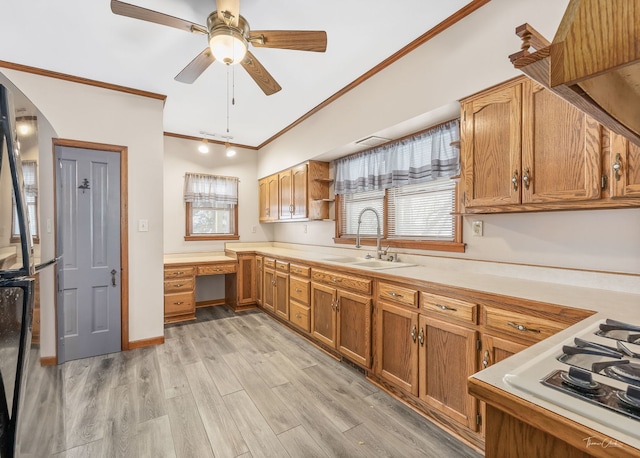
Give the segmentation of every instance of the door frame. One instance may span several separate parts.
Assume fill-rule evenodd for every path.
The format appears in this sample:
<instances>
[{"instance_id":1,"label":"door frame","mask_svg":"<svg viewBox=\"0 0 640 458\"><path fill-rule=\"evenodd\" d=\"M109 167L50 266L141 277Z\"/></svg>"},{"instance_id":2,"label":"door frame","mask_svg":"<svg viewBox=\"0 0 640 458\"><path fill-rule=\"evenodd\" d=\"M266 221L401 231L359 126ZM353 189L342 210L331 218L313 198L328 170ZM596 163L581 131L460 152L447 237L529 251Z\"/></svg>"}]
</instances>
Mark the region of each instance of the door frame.
<instances>
[{"instance_id":1,"label":"door frame","mask_svg":"<svg viewBox=\"0 0 640 458\"><path fill-rule=\"evenodd\" d=\"M129 269L128 244L128 147L124 146L58 138L52 138L52 151L54 167L53 175L54 191L54 202L57 202L56 190L57 192L55 157L56 146L120 153L120 247L121 281L120 307L121 311L121 351L130 350L129 335ZM58 325L57 282L55 282L54 305L56 337L56 359L58 355ZM54 226L57 232L57 205L54 205ZM57 234L55 240L55 252L58 253Z\"/></svg>"}]
</instances>

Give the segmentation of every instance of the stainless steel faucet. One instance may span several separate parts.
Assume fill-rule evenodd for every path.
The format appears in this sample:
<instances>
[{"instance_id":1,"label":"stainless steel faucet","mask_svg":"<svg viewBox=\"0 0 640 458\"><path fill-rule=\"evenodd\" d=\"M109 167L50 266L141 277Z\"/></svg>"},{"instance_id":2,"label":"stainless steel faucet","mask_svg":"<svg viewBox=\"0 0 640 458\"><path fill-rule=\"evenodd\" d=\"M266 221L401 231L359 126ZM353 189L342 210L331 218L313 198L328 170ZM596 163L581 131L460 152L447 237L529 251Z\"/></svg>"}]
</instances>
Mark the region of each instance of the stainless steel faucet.
<instances>
[{"instance_id":1,"label":"stainless steel faucet","mask_svg":"<svg viewBox=\"0 0 640 458\"><path fill-rule=\"evenodd\" d=\"M365 207L360 213L358 218L358 222L356 238L356 248L360 248L360 228L362 221L362 216L366 211L370 211L374 213L376 217L377 229L377 259L382 259L382 255L387 253L381 249L381 226L380 217L378 211L372 207Z\"/></svg>"}]
</instances>

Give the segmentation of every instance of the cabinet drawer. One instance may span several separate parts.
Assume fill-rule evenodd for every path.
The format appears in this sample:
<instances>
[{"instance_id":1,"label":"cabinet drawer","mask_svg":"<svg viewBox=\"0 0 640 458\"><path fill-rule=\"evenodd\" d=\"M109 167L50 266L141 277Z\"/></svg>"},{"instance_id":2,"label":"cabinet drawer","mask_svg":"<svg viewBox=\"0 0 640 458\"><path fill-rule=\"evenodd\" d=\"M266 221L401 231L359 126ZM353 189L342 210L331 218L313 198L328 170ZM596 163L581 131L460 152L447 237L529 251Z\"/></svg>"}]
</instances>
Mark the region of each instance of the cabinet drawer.
<instances>
[{"instance_id":1,"label":"cabinet drawer","mask_svg":"<svg viewBox=\"0 0 640 458\"><path fill-rule=\"evenodd\" d=\"M309 305L309 297L310 281L298 279L294 277L290 277L290 298L299 302L305 305Z\"/></svg>"},{"instance_id":2,"label":"cabinet drawer","mask_svg":"<svg viewBox=\"0 0 640 458\"><path fill-rule=\"evenodd\" d=\"M294 302L290 302L290 314L289 318L290 322L307 332L310 332L310 320L309 307L298 304Z\"/></svg>"},{"instance_id":3,"label":"cabinet drawer","mask_svg":"<svg viewBox=\"0 0 640 458\"><path fill-rule=\"evenodd\" d=\"M272 268L275 269L275 259L265 257L264 260L264 267Z\"/></svg>"},{"instance_id":4,"label":"cabinet drawer","mask_svg":"<svg viewBox=\"0 0 640 458\"><path fill-rule=\"evenodd\" d=\"M164 279L166 280L178 278L185 278L192 277L195 273L195 267L165 267L164 272Z\"/></svg>"},{"instance_id":5,"label":"cabinet drawer","mask_svg":"<svg viewBox=\"0 0 640 458\"><path fill-rule=\"evenodd\" d=\"M291 263L290 265L290 269L289 270L291 275L296 275L302 277L309 278L310 276L310 269L309 267Z\"/></svg>"},{"instance_id":6,"label":"cabinet drawer","mask_svg":"<svg viewBox=\"0 0 640 458\"><path fill-rule=\"evenodd\" d=\"M358 277L348 276L327 271L312 269L312 280L318 282L328 284L343 289L347 289L367 294L371 294L371 280Z\"/></svg>"},{"instance_id":7,"label":"cabinet drawer","mask_svg":"<svg viewBox=\"0 0 640 458\"><path fill-rule=\"evenodd\" d=\"M225 263L227 264L222 264L202 265L197 267L197 275L211 275L231 273L236 273L236 263Z\"/></svg>"},{"instance_id":8,"label":"cabinet drawer","mask_svg":"<svg viewBox=\"0 0 640 458\"><path fill-rule=\"evenodd\" d=\"M164 292L165 294L181 292L186 292L193 291L194 287L194 277L179 279L165 280L164 285Z\"/></svg>"},{"instance_id":9,"label":"cabinet drawer","mask_svg":"<svg viewBox=\"0 0 640 458\"><path fill-rule=\"evenodd\" d=\"M407 306L414 308L418 308L418 291L408 288L384 282L378 282L378 298L385 301Z\"/></svg>"},{"instance_id":10,"label":"cabinet drawer","mask_svg":"<svg viewBox=\"0 0 640 458\"><path fill-rule=\"evenodd\" d=\"M478 305L473 303L451 298L423 292L421 292L421 308L425 311L443 318L446 317L472 324L477 324L477 315Z\"/></svg>"},{"instance_id":11,"label":"cabinet drawer","mask_svg":"<svg viewBox=\"0 0 640 458\"><path fill-rule=\"evenodd\" d=\"M567 325L555 321L550 318L534 316L522 312L512 311L486 306L484 309L484 323L486 327L497 330L511 335L539 341L544 339L566 328Z\"/></svg>"},{"instance_id":12,"label":"cabinet drawer","mask_svg":"<svg viewBox=\"0 0 640 458\"><path fill-rule=\"evenodd\" d=\"M276 270L284 272L288 272L289 270L289 262L277 261L275 262Z\"/></svg>"},{"instance_id":13,"label":"cabinet drawer","mask_svg":"<svg viewBox=\"0 0 640 458\"><path fill-rule=\"evenodd\" d=\"M165 316L185 314L188 313L193 313L195 308L194 301L194 293L185 293L183 294L169 294L164 296L164 308Z\"/></svg>"}]
</instances>

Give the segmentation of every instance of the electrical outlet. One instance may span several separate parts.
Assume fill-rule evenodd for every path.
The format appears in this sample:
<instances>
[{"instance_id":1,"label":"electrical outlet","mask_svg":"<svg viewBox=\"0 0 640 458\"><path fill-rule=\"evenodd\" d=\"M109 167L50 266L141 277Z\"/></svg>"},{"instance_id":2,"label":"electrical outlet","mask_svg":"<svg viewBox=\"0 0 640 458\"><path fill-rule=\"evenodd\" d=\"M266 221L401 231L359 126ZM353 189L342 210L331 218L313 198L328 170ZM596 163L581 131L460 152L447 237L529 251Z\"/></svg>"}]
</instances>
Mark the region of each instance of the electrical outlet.
<instances>
[{"instance_id":1,"label":"electrical outlet","mask_svg":"<svg viewBox=\"0 0 640 458\"><path fill-rule=\"evenodd\" d=\"M307 224L304 224L303 231L305 234L308 233L308 228Z\"/></svg>"},{"instance_id":2,"label":"electrical outlet","mask_svg":"<svg viewBox=\"0 0 640 458\"><path fill-rule=\"evenodd\" d=\"M473 236L477 236L479 237L483 236L483 221L473 221L472 224L472 230Z\"/></svg>"},{"instance_id":3,"label":"electrical outlet","mask_svg":"<svg viewBox=\"0 0 640 458\"><path fill-rule=\"evenodd\" d=\"M252 233L256 233L257 232L257 228L256 226L252 226L251 231Z\"/></svg>"},{"instance_id":4,"label":"electrical outlet","mask_svg":"<svg viewBox=\"0 0 640 458\"><path fill-rule=\"evenodd\" d=\"M139 219L138 224L138 231L141 232L146 232L149 230L148 227L148 220L146 219Z\"/></svg>"}]
</instances>

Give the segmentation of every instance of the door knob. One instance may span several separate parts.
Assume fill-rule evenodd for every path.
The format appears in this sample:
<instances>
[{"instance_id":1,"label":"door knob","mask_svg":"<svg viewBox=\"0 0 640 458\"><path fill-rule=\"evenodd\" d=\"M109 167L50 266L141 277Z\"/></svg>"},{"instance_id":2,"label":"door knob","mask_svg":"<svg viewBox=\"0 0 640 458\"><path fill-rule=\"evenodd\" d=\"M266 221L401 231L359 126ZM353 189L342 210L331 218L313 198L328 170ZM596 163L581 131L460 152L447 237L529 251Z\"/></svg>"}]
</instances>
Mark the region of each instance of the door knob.
<instances>
[{"instance_id":1,"label":"door knob","mask_svg":"<svg viewBox=\"0 0 640 458\"><path fill-rule=\"evenodd\" d=\"M115 278L117 271L114 269L112 269L110 273L111 273L111 278L112 286L115 287L116 285L116 276Z\"/></svg>"}]
</instances>

